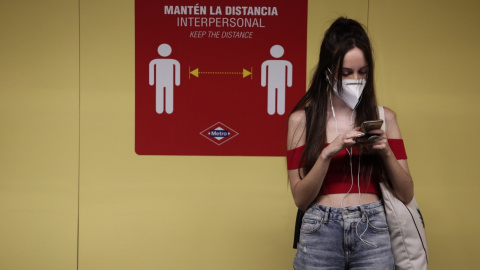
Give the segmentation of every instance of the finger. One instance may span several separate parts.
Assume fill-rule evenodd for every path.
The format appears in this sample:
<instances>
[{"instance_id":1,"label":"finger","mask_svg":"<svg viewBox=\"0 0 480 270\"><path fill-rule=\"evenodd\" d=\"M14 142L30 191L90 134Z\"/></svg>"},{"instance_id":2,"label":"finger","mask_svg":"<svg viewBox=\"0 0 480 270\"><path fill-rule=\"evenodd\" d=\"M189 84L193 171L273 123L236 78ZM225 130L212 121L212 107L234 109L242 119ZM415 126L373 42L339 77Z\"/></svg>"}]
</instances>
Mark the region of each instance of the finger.
<instances>
[{"instance_id":1,"label":"finger","mask_svg":"<svg viewBox=\"0 0 480 270\"><path fill-rule=\"evenodd\" d=\"M371 147L372 150L377 151L386 151L386 147L383 145L381 145L373 144Z\"/></svg>"},{"instance_id":2,"label":"finger","mask_svg":"<svg viewBox=\"0 0 480 270\"><path fill-rule=\"evenodd\" d=\"M352 139L349 139L344 141L342 149L343 148L349 148L355 145L356 143L356 141Z\"/></svg>"},{"instance_id":3,"label":"finger","mask_svg":"<svg viewBox=\"0 0 480 270\"><path fill-rule=\"evenodd\" d=\"M353 130L355 131L351 131L346 134L346 137L351 138L356 138L360 137L365 136L365 133L359 131Z\"/></svg>"},{"instance_id":4,"label":"finger","mask_svg":"<svg viewBox=\"0 0 480 270\"><path fill-rule=\"evenodd\" d=\"M350 132L346 134L345 133L344 141L345 143L349 142L350 143L355 143L357 138L364 136L366 134L359 132Z\"/></svg>"},{"instance_id":5,"label":"finger","mask_svg":"<svg viewBox=\"0 0 480 270\"><path fill-rule=\"evenodd\" d=\"M355 144L356 143L355 138L345 138L344 141L344 143L351 144Z\"/></svg>"}]
</instances>

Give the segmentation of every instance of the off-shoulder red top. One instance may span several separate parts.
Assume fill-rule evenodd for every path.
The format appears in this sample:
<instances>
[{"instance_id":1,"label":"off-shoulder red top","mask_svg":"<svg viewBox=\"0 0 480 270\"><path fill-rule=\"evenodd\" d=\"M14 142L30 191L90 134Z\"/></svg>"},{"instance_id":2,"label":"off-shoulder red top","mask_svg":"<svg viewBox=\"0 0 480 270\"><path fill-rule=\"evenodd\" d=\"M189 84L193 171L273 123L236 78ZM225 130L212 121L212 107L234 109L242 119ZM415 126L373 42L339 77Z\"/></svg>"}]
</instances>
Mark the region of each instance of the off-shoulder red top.
<instances>
[{"instance_id":1,"label":"off-shoulder red top","mask_svg":"<svg viewBox=\"0 0 480 270\"><path fill-rule=\"evenodd\" d=\"M347 193L350 189L350 193L358 193L359 189L357 175L358 177L358 171L359 153L358 148L352 148L352 157L353 181L352 180L349 163L344 162L348 153L345 148L332 158L320 192L321 195L341 193ZM301 163L301 156L305 147L304 145L287 151L287 169L290 170L297 169L303 167L303 163ZM380 194L379 183L378 185L379 179L365 179L365 177L360 174L360 193L367 193ZM407 159L404 143L402 139L388 139L388 143L398 161L402 159Z\"/></svg>"}]
</instances>

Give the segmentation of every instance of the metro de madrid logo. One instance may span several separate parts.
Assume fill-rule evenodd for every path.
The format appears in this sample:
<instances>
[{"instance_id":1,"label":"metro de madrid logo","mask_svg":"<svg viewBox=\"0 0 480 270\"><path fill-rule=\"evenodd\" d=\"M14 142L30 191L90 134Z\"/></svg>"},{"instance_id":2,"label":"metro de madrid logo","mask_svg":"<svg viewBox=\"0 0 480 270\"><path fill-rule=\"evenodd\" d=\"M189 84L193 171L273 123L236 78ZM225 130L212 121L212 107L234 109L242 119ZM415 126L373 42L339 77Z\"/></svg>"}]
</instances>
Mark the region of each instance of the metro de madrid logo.
<instances>
[{"instance_id":1,"label":"metro de madrid logo","mask_svg":"<svg viewBox=\"0 0 480 270\"><path fill-rule=\"evenodd\" d=\"M218 145L221 145L226 142L239 135L239 133L224 124L220 122L218 122L199 133L199 134L214 143Z\"/></svg>"}]
</instances>

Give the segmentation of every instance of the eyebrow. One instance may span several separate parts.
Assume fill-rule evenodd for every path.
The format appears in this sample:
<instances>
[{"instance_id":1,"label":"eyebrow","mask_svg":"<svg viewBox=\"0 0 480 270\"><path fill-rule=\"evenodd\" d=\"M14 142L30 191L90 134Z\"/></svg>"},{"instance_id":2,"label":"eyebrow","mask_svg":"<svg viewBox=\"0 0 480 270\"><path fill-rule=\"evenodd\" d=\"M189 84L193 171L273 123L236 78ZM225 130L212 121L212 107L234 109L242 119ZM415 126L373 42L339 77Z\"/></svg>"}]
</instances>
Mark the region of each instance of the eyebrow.
<instances>
[{"instance_id":1,"label":"eyebrow","mask_svg":"<svg viewBox=\"0 0 480 270\"><path fill-rule=\"evenodd\" d=\"M353 69L345 67L342 67L342 69L349 70L349 71L353 71ZM367 68L368 68L368 65L366 65L362 67L358 70L362 69Z\"/></svg>"}]
</instances>

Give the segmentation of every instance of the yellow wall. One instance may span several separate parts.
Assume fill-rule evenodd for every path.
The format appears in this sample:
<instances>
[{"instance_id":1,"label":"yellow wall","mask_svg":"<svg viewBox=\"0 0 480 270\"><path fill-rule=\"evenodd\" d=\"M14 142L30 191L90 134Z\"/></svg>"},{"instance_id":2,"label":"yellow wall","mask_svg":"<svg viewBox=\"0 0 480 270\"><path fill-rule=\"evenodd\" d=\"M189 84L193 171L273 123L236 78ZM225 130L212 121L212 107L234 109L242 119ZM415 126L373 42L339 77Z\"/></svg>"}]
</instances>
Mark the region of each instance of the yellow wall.
<instances>
[{"instance_id":1,"label":"yellow wall","mask_svg":"<svg viewBox=\"0 0 480 270\"><path fill-rule=\"evenodd\" d=\"M15 1L0 0L0 269L75 269L77 256L77 205L79 163L78 156L79 132L79 53L79 28L78 3L74 1Z\"/></svg>"},{"instance_id":2,"label":"yellow wall","mask_svg":"<svg viewBox=\"0 0 480 270\"><path fill-rule=\"evenodd\" d=\"M85 270L96 269L290 269L295 250L291 249L295 209L287 184L284 159L276 157L224 157L136 156L134 148L134 0L0 0L0 269L78 269ZM426 220L431 269L475 269L475 257L480 252L477 210L480 167L475 162L480 151L478 119L480 115L480 90L476 79L480 54L479 15L480 1L461 1L309 0L308 75L315 64L322 34L335 17L346 15L367 24L373 42L377 64L377 86L380 103L396 110L406 144L411 169L416 185L416 195Z\"/></svg>"}]
</instances>

